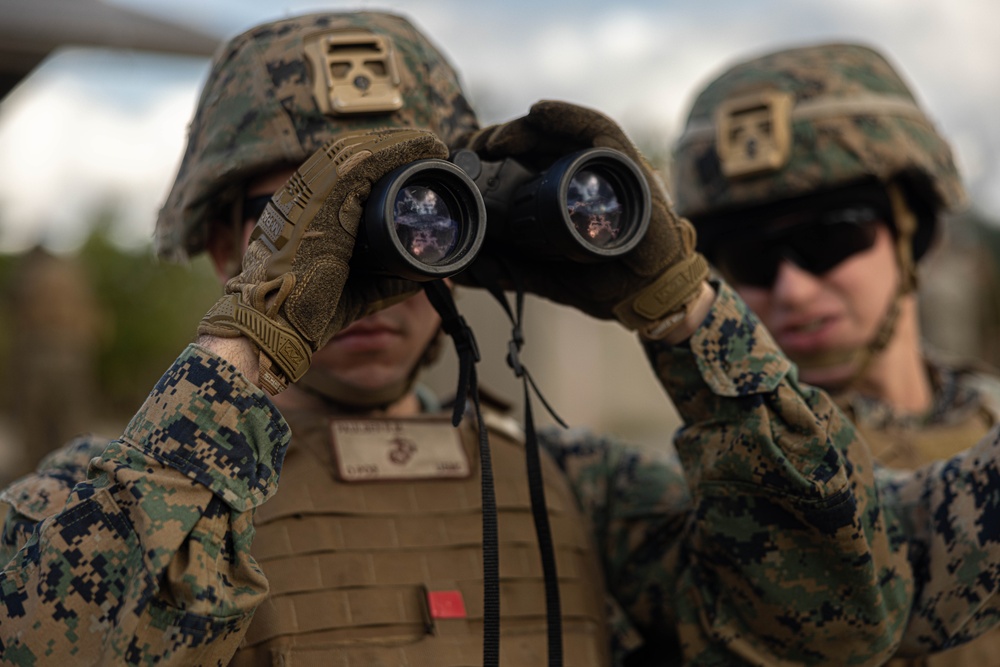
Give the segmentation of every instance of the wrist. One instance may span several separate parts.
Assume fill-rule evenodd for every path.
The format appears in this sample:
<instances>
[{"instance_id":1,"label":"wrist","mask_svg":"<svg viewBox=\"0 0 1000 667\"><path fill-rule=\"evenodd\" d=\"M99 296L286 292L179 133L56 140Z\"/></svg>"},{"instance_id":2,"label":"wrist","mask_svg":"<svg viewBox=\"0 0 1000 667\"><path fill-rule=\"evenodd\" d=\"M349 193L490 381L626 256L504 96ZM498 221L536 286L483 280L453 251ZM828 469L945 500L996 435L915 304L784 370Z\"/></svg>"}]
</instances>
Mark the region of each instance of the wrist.
<instances>
[{"instance_id":1,"label":"wrist","mask_svg":"<svg viewBox=\"0 0 1000 667\"><path fill-rule=\"evenodd\" d=\"M257 355L254 378L255 383L271 395L276 395L285 389L289 383L300 379L309 368L312 352L308 344L295 329L278 315L270 316L244 303L243 292L225 294L204 316L198 327L198 334L225 338L243 337L253 347Z\"/></svg>"},{"instance_id":2,"label":"wrist","mask_svg":"<svg viewBox=\"0 0 1000 667\"><path fill-rule=\"evenodd\" d=\"M257 348L249 339L242 337L223 337L207 334L198 335L196 344L224 359L234 366L251 382L259 386L258 377L259 365Z\"/></svg>"}]
</instances>

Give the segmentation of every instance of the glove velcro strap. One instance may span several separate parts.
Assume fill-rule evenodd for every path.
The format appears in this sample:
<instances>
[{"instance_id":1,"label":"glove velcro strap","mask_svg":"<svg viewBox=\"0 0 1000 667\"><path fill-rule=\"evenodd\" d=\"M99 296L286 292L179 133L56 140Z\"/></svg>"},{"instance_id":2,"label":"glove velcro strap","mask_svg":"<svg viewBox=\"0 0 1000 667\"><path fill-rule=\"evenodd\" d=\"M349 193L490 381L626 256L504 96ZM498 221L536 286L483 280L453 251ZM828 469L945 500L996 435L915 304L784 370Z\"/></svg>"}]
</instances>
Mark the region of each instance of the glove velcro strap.
<instances>
[{"instance_id":1,"label":"glove velcro strap","mask_svg":"<svg viewBox=\"0 0 1000 667\"><path fill-rule=\"evenodd\" d=\"M672 266L651 283L629 298L615 306L614 313L621 322L631 329L644 329L678 312L699 293L702 282L707 278L709 271L708 263L700 253L693 254Z\"/></svg>"},{"instance_id":2,"label":"glove velcro strap","mask_svg":"<svg viewBox=\"0 0 1000 667\"><path fill-rule=\"evenodd\" d=\"M310 365L312 353L295 330L288 325L268 318L258 311L245 305L238 294L230 294L223 297L206 313L199 328L201 333L211 333L218 327L235 329L256 344L260 351L278 368L273 368L271 364L261 363L260 375L261 386L271 394L276 394L290 382L295 382L305 374Z\"/></svg>"}]
</instances>

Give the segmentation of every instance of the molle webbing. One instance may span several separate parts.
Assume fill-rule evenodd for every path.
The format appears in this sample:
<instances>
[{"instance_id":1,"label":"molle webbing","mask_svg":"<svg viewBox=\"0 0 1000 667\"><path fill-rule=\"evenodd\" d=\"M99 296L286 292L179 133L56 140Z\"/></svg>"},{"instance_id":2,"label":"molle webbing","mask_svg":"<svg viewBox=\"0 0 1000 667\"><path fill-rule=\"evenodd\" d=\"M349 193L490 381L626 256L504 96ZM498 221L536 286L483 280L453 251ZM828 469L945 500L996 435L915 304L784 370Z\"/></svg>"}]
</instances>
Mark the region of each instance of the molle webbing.
<instances>
[{"instance_id":1,"label":"molle webbing","mask_svg":"<svg viewBox=\"0 0 1000 667\"><path fill-rule=\"evenodd\" d=\"M483 597L479 466L468 479L346 483L336 479L328 429L313 417L297 424L295 414L287 416L297 437L285 460L278 494L257 510L253 554L269 579L270 596L258 610L232 665L334 665L342 667L397 665L440 667L475 665L482 663ZM531 512L522 445L491 431L499 522L501 607L501 665L545 664L546 637L544 584ZM555 465L545 458L543 465L563 603L564 665L586 667L609 664L602 578L589 535L570 490ZM466 607L464 617L431 619L426 592L459 591ZM477 462L474 431L463 423L462 437L470 462Z\"/></svg>"}]
</instances>

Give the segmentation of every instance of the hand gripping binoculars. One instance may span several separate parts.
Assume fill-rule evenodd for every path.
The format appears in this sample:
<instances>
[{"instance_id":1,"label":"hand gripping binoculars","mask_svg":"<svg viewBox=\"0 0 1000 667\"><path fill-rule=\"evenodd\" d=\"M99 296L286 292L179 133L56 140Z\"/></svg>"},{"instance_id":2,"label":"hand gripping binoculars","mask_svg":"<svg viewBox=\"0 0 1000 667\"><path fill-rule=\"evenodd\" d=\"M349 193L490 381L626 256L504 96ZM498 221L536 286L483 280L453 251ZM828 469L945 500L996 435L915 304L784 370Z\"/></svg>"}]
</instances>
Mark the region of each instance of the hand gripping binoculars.
<instances>
[{"instance_id":1,"label":"hand gripping binoculars","mask_svg":"<svg viewBox=\"0 0 1000 667\"><path fill-rule=\"evenodd\" d=\"M608 261L630 251L643 239L650 221L650 188L638 166L623 153L605 148L590 148L561 157L544 169L534 170L512 158L494 162L481 160L473 151L459 150L448 160L422 159L393 170L376 183L367 202L359 242L352 265L357 270L424 281L455 275L471 264L484 247L496 253L513 252L530 257L588 262Z\"/></svg>"}]
</instances>

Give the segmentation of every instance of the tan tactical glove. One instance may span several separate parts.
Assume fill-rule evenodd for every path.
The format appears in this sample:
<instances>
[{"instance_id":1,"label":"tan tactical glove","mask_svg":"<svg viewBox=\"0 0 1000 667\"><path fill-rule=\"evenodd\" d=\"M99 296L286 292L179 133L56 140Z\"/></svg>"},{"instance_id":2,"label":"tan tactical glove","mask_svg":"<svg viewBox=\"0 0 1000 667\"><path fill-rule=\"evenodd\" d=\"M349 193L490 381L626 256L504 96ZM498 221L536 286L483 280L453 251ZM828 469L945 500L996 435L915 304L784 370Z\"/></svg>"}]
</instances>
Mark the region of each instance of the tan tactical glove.
<instances>
[{"instance_id":1,"label":"tan tactical glove","mask_svg":"<svg viewBox=\"0 0 1000 667\"><path fill-rule=\"evenodd\" d=\"M524 257L503 257L523 282L525 289L603 319L617 319L626 326L654 337L663 336L684 314L684 308L699 292L708 272L707 262L695 250L695 232L689 222L674 213L663 183L616 122L598 112L563 102L541 101L532 106L528 115L506 123L485 128L467 139L466 146L488 161L511 157L533 168L542 169L563 155L590 147L604 147L620 151L638 164L650 186L652 210L649 230L644 240L633 250L619 259L604 263L586 264L546 261Z\"/></svg>"},{"instance_id":2,"label":"tan tactical glove","mask_svg":"<svg viewBox=\"0 0 1000 667\"><path fill-rule=\"evenodd\" d=\"M371 132L348 133L326 144L308 159L272 198L253 231L241 273L227 283L224 296L208 311L198 328L198 333L226 337L246 336L261 350L259 384L273 395L308 371L312 354L352 321L400 300L417 291L417 284L402 280L365 278L348 281L349 267L366 199L374 182L394 168L422 158L447 158L447 147L429 131L396 129Z\"/></svg>"}]
</instances>

